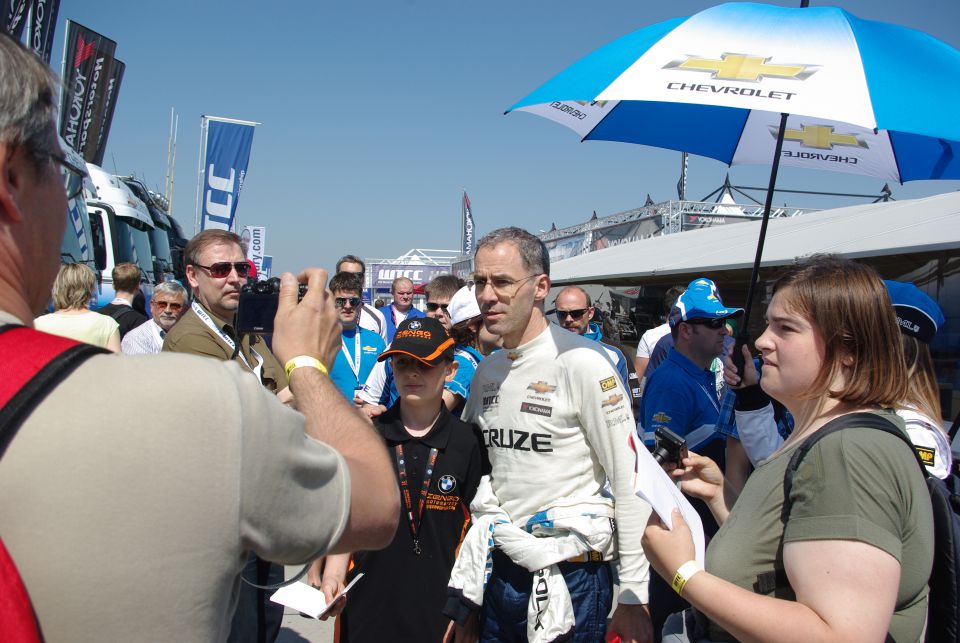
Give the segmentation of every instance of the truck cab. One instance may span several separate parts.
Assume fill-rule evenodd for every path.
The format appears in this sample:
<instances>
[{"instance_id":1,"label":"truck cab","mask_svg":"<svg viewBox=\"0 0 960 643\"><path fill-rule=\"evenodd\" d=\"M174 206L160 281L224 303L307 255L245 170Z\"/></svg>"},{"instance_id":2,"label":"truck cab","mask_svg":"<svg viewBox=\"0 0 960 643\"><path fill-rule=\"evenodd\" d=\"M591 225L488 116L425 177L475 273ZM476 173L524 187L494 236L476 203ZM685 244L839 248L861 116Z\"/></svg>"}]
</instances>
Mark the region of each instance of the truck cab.
<instances>
[{"instance_id":1,"label":"truck cab","mask_svg":"<svg viewBox=\"0 0 960 643\"><path fill-rule=\"evenodd\" d=\"M164 281L176 279L170 238L173 225L170 218L161 206L160 199L149 191L144 184L133 176L119 177L121 182L129 188L146 206L151 216L154 227L148 234L150 241L152 253L152 257L157 283Z\"/></svg>"},{"instance_id":2,"label":"truck cab","mask_svg":"<svg viewBox=\"0 0 960 643\"><path fill-rule=\"evenodd\" d=\"M152 296L153 284L157 283L158 276L154 265L150 234L155 228L153 218L146 205L124 183L98 166L87 163L88 172L96 190L95 194L89 195L86 201L92 235L92 245L96 266L100 266L101 286L95 308L111 303L115 296L112 279L112 269L117 263L130 262L139 265L143 274L141 288L148 304Z\"/></svg>"},{"instance_id":3,"label":"truck cab","mask_svg":"<svg viewBox=\"0 0 960 643\"><path fill-rule=\"evenodd\" d=\"M61 263L83 263L89 266L99 275L103 267L96 264L93 248L91 227L85 201L85 195L94 192L95 188L90 177L86 176L84 180L84 192L72 199L68 200L67 217L67 224L61 244ZM80 154L75 151L61 138L61 150L66 157L74 166L81 168L85 166L85 162Z\"/></svg>"}]
</instances>

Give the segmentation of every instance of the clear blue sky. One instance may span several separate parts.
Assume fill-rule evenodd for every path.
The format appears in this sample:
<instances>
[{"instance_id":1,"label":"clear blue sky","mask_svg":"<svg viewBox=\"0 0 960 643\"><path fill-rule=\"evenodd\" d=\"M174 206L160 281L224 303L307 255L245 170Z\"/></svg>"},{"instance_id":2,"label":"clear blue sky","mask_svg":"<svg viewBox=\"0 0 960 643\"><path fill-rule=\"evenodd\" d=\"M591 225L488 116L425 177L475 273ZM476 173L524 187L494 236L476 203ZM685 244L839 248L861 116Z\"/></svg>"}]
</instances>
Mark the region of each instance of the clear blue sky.
<instances>
[{"instance_id":1,"label":"clear blue sky","mask_svg":"<svg viewBox=\"0 0 960 643\"><path fill-rule=\"evenodd\" d=\"M117 41L117 54L127 65L104 165L111 171L136 174L162 192L171 106L180 114L174 216L193 232L201 113L258 121L249 170L237 210L241 224L267 225L267 252L275 256L275 269L295 270L311 264L330 268L339 255L349 252L369 257L394 257L411 248L456 248L459 244L460 188L470 195L479 235L503 225L519 225L534 231L566 226L642 205L648 193L657 201L676 198L679 153L611 142L582 143L567 128L527 114L502 115L504 110L559 71L600 46L645 25L697 12L715 3L704 0L556 1L370 0L364 2L127 0L62 0L52 65L59 72L65 20L70 18ZM960 3L956 0L844 0L837 4L863 18L892 22L921 29L960 49ZM882 180L782 168L779 187L878 194ZM696 158L690 164L688 198L701 198L721 184L728 168L717 161ZM913 198L960 188L960 182L917 182L893 187L895 198ZM766 186L767 168L739 166L729 170L734 184ZM776 202L822 208L859 203L848 199L799 198L781 195ZM797 7L799 0L778 1L772 4Z\"/></svg>"}]
</instances>

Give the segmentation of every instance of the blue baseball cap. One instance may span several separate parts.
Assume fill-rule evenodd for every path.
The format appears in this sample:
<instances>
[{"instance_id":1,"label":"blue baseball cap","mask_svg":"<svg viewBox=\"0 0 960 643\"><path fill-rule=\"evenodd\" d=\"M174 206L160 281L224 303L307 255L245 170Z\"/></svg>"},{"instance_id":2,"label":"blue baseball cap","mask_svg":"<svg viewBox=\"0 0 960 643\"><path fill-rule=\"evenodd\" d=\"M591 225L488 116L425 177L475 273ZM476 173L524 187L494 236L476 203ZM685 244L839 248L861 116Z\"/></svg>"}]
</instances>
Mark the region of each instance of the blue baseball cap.
<instances>
[{"instance_id":1,"label":"blue baseball cap","mask_svg":"<svg viewBox=\"0 0 960 643\"><path fill-rule=\"evenodd\" d=\"M939 329L946 321L941 309L935 301L912 283L889 280L883 280L887 289L896 313L901 332L908 335L913 336L926 343L930 343Z\"/></svg>"},{"instance_id":2,"label":"blue baseball cap","mask_svg":"<svg viewBox=\"0 0 960 643\"><path fill-rule=\"evenodd\" d=\"M692 319L720 319L742 315L744 311L740 308L728 308L723 305L716 286L712 280L705 278L698 278L691 282L684 293L678 298L669 315L669 323L672 328L681 322L688 321Z\"/></svg>"}]
</instances>

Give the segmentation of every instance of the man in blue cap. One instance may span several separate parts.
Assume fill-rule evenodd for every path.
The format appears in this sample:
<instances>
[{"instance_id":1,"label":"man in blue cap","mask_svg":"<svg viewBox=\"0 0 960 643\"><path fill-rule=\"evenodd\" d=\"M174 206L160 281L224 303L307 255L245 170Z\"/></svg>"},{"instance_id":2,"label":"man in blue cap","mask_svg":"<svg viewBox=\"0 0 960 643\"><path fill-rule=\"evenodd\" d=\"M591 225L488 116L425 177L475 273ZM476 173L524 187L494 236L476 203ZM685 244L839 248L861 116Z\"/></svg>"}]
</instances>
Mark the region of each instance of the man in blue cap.
<instances>
[{"instance_id":1,"label":"man in blue cap","mask_svg":"<svg viewBox=\"0 0 960 643\"><path fill-rule=\"evenodd\" d=\"M741 308L728 308L723 305L714 282L706 278L698 278L691 282L672 307L668 320L674 344L666 358L647 380L641 403L639 429L646 445L653 446L656 429L663 427L684 438L690 450L712 458L723 470L725 463L725 450L727 438L716 430L720 409L715 374L710 369L713 360L721 355L727 335L726 320L744 314ZM652 574L650 585L650 609L655 633L659 632L667 615L684 608L685 604L658 576ZM699 500L691 499L691 503L701 516L705 532L709 537L719 529L708 508Z\"/></svg>"},{"instance_id":2,"label":"man in blue cap","mask_svg":"<svg viewBox=\"0 0 960 643\"><path fill-rule=\"evenodd\" d=\"M703 448L723 438L713 430L720 410L714 375L709 369L714 359L721 355L727 334L726 319L742 315L743 309L725 307L719 297L715 284L710 279L700 278L693 281L671 309L669 319L674 345L663 364L652 374L644 392L640 414L644 442L653 444L655 430L662 426L685 438L690 449L703 453Z\"/></svg>"}]
</instances>

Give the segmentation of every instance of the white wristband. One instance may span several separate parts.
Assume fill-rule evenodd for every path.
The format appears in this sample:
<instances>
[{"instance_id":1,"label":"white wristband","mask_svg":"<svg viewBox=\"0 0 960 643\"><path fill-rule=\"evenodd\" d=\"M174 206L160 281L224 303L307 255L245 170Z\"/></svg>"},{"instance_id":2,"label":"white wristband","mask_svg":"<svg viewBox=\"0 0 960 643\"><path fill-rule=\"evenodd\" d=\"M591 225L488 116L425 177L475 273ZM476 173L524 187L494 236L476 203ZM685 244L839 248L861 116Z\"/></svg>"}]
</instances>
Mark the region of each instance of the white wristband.
<instances>
[{"instance_id":1,"label":"white wristband","mask_svg":"<svg viewBox=\"0 0 960 643\"><path fill-rule=\"evenodd\" d=\"M691 560L682 564L677 571L672 581L671 586L678 595L682 595L682 592L687 582L696 574L704 570L702 566L695 560Z\"/></svg>"}]
</instances>

